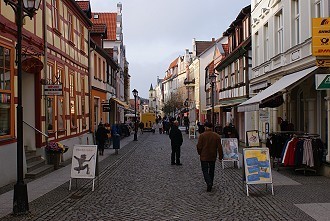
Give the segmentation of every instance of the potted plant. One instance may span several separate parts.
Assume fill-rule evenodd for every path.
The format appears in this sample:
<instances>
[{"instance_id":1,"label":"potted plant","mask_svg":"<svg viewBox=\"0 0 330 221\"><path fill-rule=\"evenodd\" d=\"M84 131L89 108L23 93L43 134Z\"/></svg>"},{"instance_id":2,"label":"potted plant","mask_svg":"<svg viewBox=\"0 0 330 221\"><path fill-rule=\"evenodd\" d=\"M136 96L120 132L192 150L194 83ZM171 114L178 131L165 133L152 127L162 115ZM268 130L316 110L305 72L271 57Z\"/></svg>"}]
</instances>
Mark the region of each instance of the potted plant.
<instances>
[{"instance_id":1,"label":"potted plant","mask_svg":"<svg viewBox=\"0 0 330 221\"><path fill-rule=\"evenodd\" d=\"M61 154L65 153L68 149L67 147L62 144L58 142L51 142L53 141L49 142L48 143L45 148L47 159L48 164L53 164L55 170L59 168L60 161L61 157Z\"/></svg>"}]
</instances>

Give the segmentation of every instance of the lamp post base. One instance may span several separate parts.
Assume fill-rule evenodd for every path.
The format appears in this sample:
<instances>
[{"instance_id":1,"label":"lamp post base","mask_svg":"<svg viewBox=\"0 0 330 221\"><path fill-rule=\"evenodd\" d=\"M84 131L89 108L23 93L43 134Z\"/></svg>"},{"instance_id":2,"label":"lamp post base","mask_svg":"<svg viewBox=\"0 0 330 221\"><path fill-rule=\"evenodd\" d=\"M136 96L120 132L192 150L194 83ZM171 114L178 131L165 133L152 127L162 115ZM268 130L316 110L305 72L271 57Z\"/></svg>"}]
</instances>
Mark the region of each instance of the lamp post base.
<instances>
[{"instance_id":1,"label":"lamp post base","mask_svg":"<svg viewBox=\"0 0 330 221\"><path fill-rule=\"evenodd\" d=\"M137 133L134 133L134 141L137 141Z\"/></svg>"},{"instance_id":2,"label":"lamp post base","mask_svg":"<svg viewBox=\"0 0 330 221\"><path fill-rule=\"evenodd\" d=\"M28 214L29 212L28 196L27 189L27 185L23 182L17 182L14 186L14 196L13 209L13 213L15 216L19 216Z\"/></svg>"}]
</instances>

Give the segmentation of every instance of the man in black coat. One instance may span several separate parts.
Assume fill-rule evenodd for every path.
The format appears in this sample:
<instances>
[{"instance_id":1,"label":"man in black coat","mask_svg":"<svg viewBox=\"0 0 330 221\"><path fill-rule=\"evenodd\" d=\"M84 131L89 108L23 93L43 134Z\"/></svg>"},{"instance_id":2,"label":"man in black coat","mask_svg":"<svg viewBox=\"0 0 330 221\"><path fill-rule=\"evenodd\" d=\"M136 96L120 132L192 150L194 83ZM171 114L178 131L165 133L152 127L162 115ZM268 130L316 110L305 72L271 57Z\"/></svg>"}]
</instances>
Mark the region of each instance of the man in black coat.
<instances>
[{"instance_id":1,"label":"man in black coat","mask_svg":"<svg viewBox=\"0 0 330 221\"><path fill-rule=\"evenodd\" d=\"M108 133L110 133L110 131L106 129L102 123L101 122L98 126L98 128L96 132L96 139L99 152L100 155L103 155L104 151L104 147L105 143L108 138Z\"/></svg>"},{"instance_id":2,"label":"man in black coat","mask_svg":"<svg viewBox=\"0 0 330 221\"><path fill-rule=\"evenodd\" d=\"M183 142L183 138L182 133L178 128L179 123L177 122L179 121L174 121L174 122L170 130L169 137L171 140L172 153L171 154L171 165L182 165L180 161L180 158L181 146Z\"/></svg>"}]
</instances>

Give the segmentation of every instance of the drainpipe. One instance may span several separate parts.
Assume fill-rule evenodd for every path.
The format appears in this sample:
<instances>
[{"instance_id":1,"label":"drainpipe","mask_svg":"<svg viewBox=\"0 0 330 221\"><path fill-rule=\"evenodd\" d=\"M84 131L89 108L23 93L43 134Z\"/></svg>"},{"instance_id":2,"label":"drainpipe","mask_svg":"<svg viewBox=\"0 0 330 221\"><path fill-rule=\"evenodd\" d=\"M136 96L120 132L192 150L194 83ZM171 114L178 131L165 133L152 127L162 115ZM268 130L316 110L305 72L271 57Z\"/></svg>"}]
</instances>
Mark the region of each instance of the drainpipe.
<instances>
[{"instance_id":1,"label":"drainpipe","mask_svg":"<svg viewBox=\"0 0 330 221\"><path fill-rule=\"evenodd\" d=\"M92 91L92 87L91 70L91 52L95 49L91 49L90 32L89 30L88 32L88 81L89 95L90 93L89 100L89 129L92 134L93 132L91 128L92 128L92 111L93 105L92 100L93 102Z\"/></svg>"},{"instance_id":2,"label":"drainpipe","mask_svg":"<svg viewBox=\"0 0 330 221\"><path fill-rule=\"evenodd\" d=\"M47 80L47 63L48 59L47 52L48 45L47 40L47 30L46 13L47 9L46 2L48 0L43 0L43 23L44 27L43 30L44 48L44 66L43 70L44 76L43 76L45 80ZM47 102L47 98L48 97L44 96L44 102L45 120L45 134L48 136L48 125ZM46 137L45 136L46 146L48 143L48 137ZM44 82L48 83L46 81Z\"/></svg>"}]
</instances>

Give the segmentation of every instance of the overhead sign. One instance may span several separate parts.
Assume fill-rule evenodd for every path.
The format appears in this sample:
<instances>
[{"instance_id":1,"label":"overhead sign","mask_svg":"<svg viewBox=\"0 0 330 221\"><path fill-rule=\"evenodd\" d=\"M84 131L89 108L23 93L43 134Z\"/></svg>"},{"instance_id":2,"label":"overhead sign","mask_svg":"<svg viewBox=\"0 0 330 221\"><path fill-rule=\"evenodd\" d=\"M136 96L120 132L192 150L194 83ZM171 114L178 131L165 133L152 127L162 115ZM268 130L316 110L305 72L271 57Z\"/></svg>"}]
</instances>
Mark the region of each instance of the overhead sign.
<instances>
[{"instance_id":1,"label":"overhead sign","mask_svg":"<svg viewBox=\"0 0 330 221\"><path fill-rule=\"evenodd\" d=\"M44 95L49 96L55 96L53 95L62 96L63 94L63 85L61 84L46 84L48 85L44 85Z\"/></svg>"},{"instance_id":2,"label":"overhead sign","mask_svg":"<svg viewBox=\"0 0 330 221\"><path fill-rule=\"evenodd\" d=\"M330 59L317 59L316 61L316 65L319 67L330 67Z\"/></svg>"},{"instance_id":3,"label":"overhead sign","mask_svg":"<svg viewBox=\"0 0 330 221\"><path fill-rule=\"evenodd\" d=\"M312 23L312 55L315 56L330 56L330 18L313 18Z\"/></svg>"},{"instance_id":4,"label":"overhead sign","mask_svg":"<svg viewBox=\"0 0 330 221\"><path fill-rule=\"evenodd\" d=\"M330 75L324 74L316 74L315 77L316 90L329 90L330 88Z\"/></svg>"}]
</instances>

